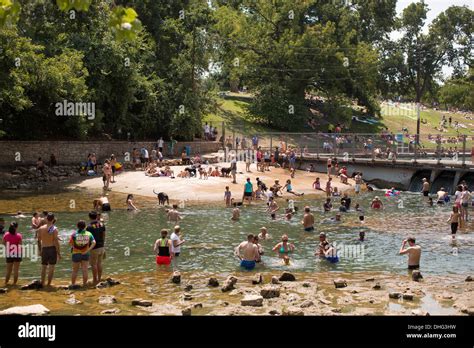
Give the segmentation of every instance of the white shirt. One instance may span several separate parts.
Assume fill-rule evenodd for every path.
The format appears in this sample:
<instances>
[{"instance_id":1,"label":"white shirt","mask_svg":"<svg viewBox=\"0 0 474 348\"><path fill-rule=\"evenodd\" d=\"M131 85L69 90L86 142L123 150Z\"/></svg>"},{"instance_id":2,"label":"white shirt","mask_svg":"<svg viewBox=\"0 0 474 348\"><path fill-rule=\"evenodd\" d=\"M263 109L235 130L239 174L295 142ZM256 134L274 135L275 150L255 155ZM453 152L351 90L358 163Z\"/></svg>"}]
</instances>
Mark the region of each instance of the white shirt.
<instances>
[{"instance_id":1,"label":"white shirt","mask_svg":"<svg viewBox=\"0 0 474 348\"><path fill-rule=\"evenodd\" d=\"M144 158L149 158L149 155L148 150L145 149L144 152Z\"/></svg>"},{"instance_id":2,"label":"white shirt","mask_svg":"<svg viewBox=\"0 0 474 348\"><path fill-rule=\"evenodd\" d=\"M174 241L177 241L179 243L181 241L179 236L174 232L173 232L170 237L171 242L171 252L176 253L180 253L180 246L176 247L174 245Z\"/></svg>"},{"instance_id":3,"label":"white shirt","mask_svg":"<svg viewBox=\"0 0 474 348\"><path fill-rule=\"evenodd\" d=\"M456 202L460 202L461 201L461 197L462 193L461 191L457 190L454 195L455 195L455 200Z\"/></svg>"},{"instance_id":4,"label":"white shirt","mask_svg":"<svg viewBox=\"0 0 474 348\"><path fill-rule=\"evenodd\" d=\"M158 147L163 147L164 142L161 138L159 141L158 139Z\"/></svg>"}]
</instances>

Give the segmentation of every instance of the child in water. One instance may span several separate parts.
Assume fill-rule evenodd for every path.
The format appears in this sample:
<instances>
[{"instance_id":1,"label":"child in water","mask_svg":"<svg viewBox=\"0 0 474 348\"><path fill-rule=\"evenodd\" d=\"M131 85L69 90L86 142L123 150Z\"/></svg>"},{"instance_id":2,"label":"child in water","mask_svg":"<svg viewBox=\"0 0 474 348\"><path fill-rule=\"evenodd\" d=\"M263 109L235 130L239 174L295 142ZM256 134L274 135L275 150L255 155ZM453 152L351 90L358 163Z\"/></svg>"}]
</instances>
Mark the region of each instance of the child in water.
<instances>
[{"instance_id":1,"label":"child in water","mask_svg":"<svg viewBox=\"0 0 474 348\"><path fill-rule=\"evenodd\" d=\"M224 194L224 198L226 205L226 207L231 207L231 191L229 190L229 186L227 186L226 185Z\"/></svg>"},{"instance_id":2,"label":"child in water","mask_svg":"<svg viewBox=\"0 0 474 348\"><path fill-rule=\"evenodd\" d=\"M450 216L450 217L447 221L447 222L451 222L451 232L452 238L454 241L456 233L461 224L461 214L459 213L459 209L457 206L453 206L453 211Z\"/></svg>"},{"instance_id":3,"label":"child in water","mask_svg":"<svg viewBox=\"0 0 474 348\"><path fill-rule=\"evenodd\" d=\"M233 208L232 216L231 220L236 221L238 221L240 218L240 210L237 206L237 204L235 201L233 204L234 210Z\"/></svg>"}]
</instances>

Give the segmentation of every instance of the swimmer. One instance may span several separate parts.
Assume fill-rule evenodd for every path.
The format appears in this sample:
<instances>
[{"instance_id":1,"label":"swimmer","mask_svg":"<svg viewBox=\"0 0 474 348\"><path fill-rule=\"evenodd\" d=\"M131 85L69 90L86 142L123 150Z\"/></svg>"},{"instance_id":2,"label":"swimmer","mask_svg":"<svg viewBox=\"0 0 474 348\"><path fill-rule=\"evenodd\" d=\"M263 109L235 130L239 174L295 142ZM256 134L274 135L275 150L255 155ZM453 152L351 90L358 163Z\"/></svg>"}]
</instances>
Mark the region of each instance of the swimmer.
<instances>
[{"instance_id":1,"label":"swimmer","mask_svg":"<svg viewBox=\"0 0 474 348\"><path fill-rule=\"evenodd\" d=\"M94 198L93 204L94 210L97 211L110 211L111 209L110 204L107 197L106 196L102 196L102 197L95 199Z\"/></svg>"},{"instance_id":2,"label":"swimmer","mask_svg":"<svg viewBox=\"0 0 474 348\"><path fill-rule=\"evenodd\" d=\"M334 187L332 192L332 196L335 197L339 197L340 195L339 191L338 193L338 188L336 187Z\"/></svg>"},{"instance_id":3,"label":"swimmer","mask_svg":"<svg viewBox=\"0 0 474 348\"><path fill-rule=\"evenodd\" d=\"M314 230L314 216L310 211L310 207L308 206L306 206L304 210L304 214L303 219L301 222L303 224L304 230L304 231L309 232L313 232Z\"/></svg>"},{"instance_id":4,"label":"swimmer","mask_svg":"<svg viewBox=\"0 0 474 348\"><path fill-rule=\"evenodd\" d=\"M127 205L127 211L136 211L139 209L134 205L133 200L133 196L132 194L128 194L126 201Z\"/></svg>"},{"instance_id":5,"label":"swimmer","mask_svg":"<svg viewBox=\"0 0 474 348\"><path fill-rule=\"evenodd\" d=\"M269 235L266 227L261 227L260 229L260 233L258 234L258 238L261 240L266 240L271 239L271 236Z\"/></svg>"},{"instance_id":6,"label":"swimmer","mask_svg":"<svg viewBox=\"0 0 474 348\"><path fill-rule=\"evenodd\" d=\"M338 213L334 216L336 217L327 218L322 220L321 223L337 223L342 222L341 218L341 214L339 213Z\"/></svg>"},{"instance_id":7,"label":"swimmer","mask_svg":"<svg viewBox=\"0 0 474 348\"><path fill-rule=\"evenodd\" d=\"M247 241L240 243L235 249L235 254L241 261L240 266L247 270L251 270L255 268L256 262L260 257L258 249L258 246L254 244L254 235L250 233L247 237Z\"/></svg>"},{"instance_id":8,"label":"swimmer","mask_svg":"<svg viewBox=\"0 0 474 348\"><path fill-rule=\"evenodd\" d=\"M12 217L15 219L26 218L26 216L20 211L18 211L16 216Z\"/></svg>"},{"instance_id":9,"label":"swimmer","mask_svg":"<svg viewBox=\"0 0 474 348\"><path fill-rule=\"evenodd\" d=\"M234 201L233 206L234 208L232 212L232 216L231 220L236 221L238 221L240 218L240 210L237 206L237 203L235 202Z\"/></svg>"},{"instance_id":10,"label":"swimmer","mask_svg":"<svg viewBox=\"0 0 474 348\"><path fill-rule=\"evenodd\" d=\"M444 187L441 187L439 191L437 193L437 204L442 205L446 203L446 197L450 197L448 196L448 192L445 191Z\"/></svg>"},{"instance_id":11,"label":"swimmer","mask_svg":"<svg viewBox=\"0 0 474 348\"><path fill-rule=\"evenodd\" d=\"M156 255L156 262L157 266L162 265L170 265L173 256L171 252L172 248L172 244L171 240L167 238L168 233L168 229L162 229L160 233L161 233L161 238L156 240L153 249Z\"/></svg>"},{"instance_id":12,"label":"swimmer","mask_svg":"<svg viewBox=\"0 0 474 348\"><path fill-rule=\"evenodd\" d=\"M280 242L273 247L272 251L277 251L279 255L280 258L284 260L285 265L289 265L290 261L289 257L289 253L294 251L296 249L295 248L294 244L290 243L289 244L289 239L287 235L285 233L282 237L281 242Z\"/></svg>"},{"instance_id":13,"label":"swimmer","mask_svg":"<svg viewBox=\"0 0 474 348\"><path fill-rule=\"evenodd\" d=\"M378 196L375 196L371 203L371 208L374 209L383 209L383 204L381 200L380 200Z\"/></svg>"},{"instance_id":14,"label":"swimmer","mask_svg":"<svg viewBox=\"0 0 474 348\"><path fill-rule=\"evenodd\" d=\"M325 203L323 205L324 212L328 212L331 211L332 207L331 198L327 198Z\"/></svg>"},{"instance_id":15,"label":"swimmer","mask_svg":"<svg viewBox=\"0 0 474 348\"><path fill-rule=\"evenodd\" d=\"M429 206L433 206L434 202L433 204L433 199L434 198L430 197L428 199L428 204Z\"/></svg>"},{"instance_id":16,"label":"swimmer","mask_svg":"<svg viewBox=\"0 0 474 348\"><path fill-rule=\"evenodd\" d=\"M293 214L291 210L292 209L288 209L288 207L285 211L285 217L287 221L291 220L292 216L293 218Z\"/></svg>"},{"instance_id":17,"label":"swimmer","mask_svg":"<svg viewBox=\"0 0 474 348\"><path fill-rule=\"evenodd\" d=\"M303 193L298 193L292 190L291 182L292 181L288 179L285 184L284 188L286 188L287 192L297 196L301 196L305 194Z\"/></svg>"},{"instance_id":18,"label":"swimmer","mask_svg":"<svg viewBox=\"0 0 474 348\"><path fill-rule=\"evenodd\" d=\"M418 245L416 245L416 241L414 237L409 237L408 239L404 240L403 240L399 253L401 255L408 254L408 270L420 269L421 250L421 247ZM410 247L406 248L405 247L408 241L409 246Z\"/></svg>"},{"instance_id":19,"label":"swimmer","mask_svg":"<svg viewBox=\"0 0 474 348\"><path fill-rule=\"evenodd\" d=\"M272 196L270 199L269 205L267 211L268 212L270 213L272 220L275 220L276 218L276 213L279 209L279 207L277 203L276 202Z\"/></svg>"},{"instance_id":20,"label":"swimmer","mask_svg":"<svg viewBox=\"0 0 474 348\"><path fill-rule=\"evenodd\" d=\"M31 221L31 227L34 231L35 230L39 228L41 223L41 219L38 212L34 212Z\"/></svg>"},{"instance_id":21,"label":"swimmer","mask_svg":"<svg viewBox=\"0 0 474 348\"><path fill-rule=\"evenodd\" d=\"M182 218L177 210L178 206L177 204L173 204L172 209L168 210L167 214L167 218L169 222L174 222L172 223L178 224L179 220L183 219Z\"/></svg>"},{"instance_id":22,"label":"swimmer","mask_svg":"<svg viewBox=\"0 0 474 348\"><path fill-rule=\"evenodd\" d=\"M365 231L360 231L359 234L359 241L364 241L365 237Z\"/></svg>"},{"instance_id":23,"label":"swimmer","mask_svg":"<svg viewBox=\"0 0 474 348\"><path fill-rule=\"evenodd\" d=\"M364 213L364 211L360 206L358 202L355 206L356 213L357 211L359 215L359 221L362 223L364 223L365 218Z\"/></svg>"},{"instance_id":24,"label":"swimmer","mask_svg":"<svg viewBox=\"0 0 474 348\"><path fill-rule=\"evenodd\" d=\"M457 206L453 206L453 211L447 221L448 223L451 222L451 232L452 238L454 241L456 233L462 222L461 215L459 212L459 208Z\"/></svg>"}]
</instances>

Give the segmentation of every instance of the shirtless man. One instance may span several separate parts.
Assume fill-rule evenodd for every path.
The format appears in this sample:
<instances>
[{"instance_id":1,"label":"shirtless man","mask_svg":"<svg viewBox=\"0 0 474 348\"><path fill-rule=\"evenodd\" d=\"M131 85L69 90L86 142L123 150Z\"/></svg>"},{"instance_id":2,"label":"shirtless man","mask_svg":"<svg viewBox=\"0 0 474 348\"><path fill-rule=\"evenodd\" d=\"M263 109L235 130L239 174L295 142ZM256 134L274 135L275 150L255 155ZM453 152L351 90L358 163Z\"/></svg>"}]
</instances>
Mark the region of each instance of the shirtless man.
<instances>
[{"instance_id":1,"label":"shirtless man","mask_svg":"<svg viewBox=\"0 0 474 348\"><path fill-rule=\"evenodd\" d=\"M179 205L173 204L172 209L169 210L167 214L168 221L173 223L178 224L179 220L183 219L182 218L177 210L178 206Z\"/></svg>"},{"instance_id":2,"label":"shirtless man","mask_svg":"<svg viewBox=\"0 0 474 348\"><path fill-rule=\"evenodd\" d=\"M270 213L272 220L275 220L276 218L276 213L279 209L279 207L277 203L276 202L273 197L271 197L269 203L267 211Z\"/></svg>"},{"instance_id":3,"label":"shirtless man","mask_svg":"<svg viewBox=\"0 0 474 348\"><path fill-rule=\"evenodd\" d=\"M260 230L260 234L259 232L258 238L261 240L267 240L271 238L271 236L269 235L266 227L261 227Z\"/></svg>"},{"instance_id":4,"label":"shirtless man","mask_svg":"<svg viewBox=\"0 0 474 348\"><path fill-rule=\"evenodd\" d=\"M260 256L258 250L258 246L253 243L254 237L253 233L247 236L247 241L240 243L235 250L235 254L241 261L240 266L247 270L253 270L256 264L256 260L258 260Z\"/></svg>"},{"instance_id":5,"label":"shirtless man","mask_svg":"<svg viewBox=\"0 0 474 348\"><path fill-rule=\"evenodd\" d=\"M302 222L305 231L308 232L313 232L314 230L314 217L310 210L309 206L306 206L304 210L304 216Z\"/></svg>"},{"instance_id":6,"label":"shirtless man","mask_svg":"<svg viewBox=\"0 0 474 348\"><path fill-rule=\"evenodd\" d=\"M420 246L415 244L415 239L416 238L412 237L407 238L409 239L403 240L399 253L401 255L408 254L408 269L411 270L419 269L420 265L421 252L421 248ZM406 248L405 248L407 241L410 247Z\"/></svg>"},{"instance_id":7,"label":"shirtless man","mask_svg":"<svg viewBox=\"0 0 474 348\"><path fill-rule=\"evenodd\" d=\"M443 187L437 192L437 204L445 204L446 202L446 197L448 194Z\"/></svg>"},{"instance_id":8,"label":"shirtless man","mask_svg":"<svg viewBox=\"0 0 474 348\"><path fill-rule=\"evenodd\" d=\"M47 269L49 265L48 280L47 286L50 286L54 275L55 266L57 262L61 258L60 251L60 247L58 237L58 230L54 224L56 220L53 213L48 213L46 220L46 224L41 226L38 230L38 241L40 248L42 263L41 281L41 285L44 286Z\"/></svg>"},{"instance_id":9,"label":"shirtless man","mask_svg":"<svg viewBox=\"0 0 474 348\"><path fill-rule=\"evenodd\" d=\"M426 178L423 178L422 181L422 193L424 197L428 197L429 195L430 189L430 185Z\"/></svg>"},{"instance_id":10,"label":"shirtless man","mask_svg":"<svg viewBox=\"0 0 474 348\"><path fill-rule=\"evenodd\" d=\"M231 220L236 221L238 221L240 218L240 210L237 206L237 203L235 202L234 201L233 206L232 216Z\"/></svg>"}]
</instances>

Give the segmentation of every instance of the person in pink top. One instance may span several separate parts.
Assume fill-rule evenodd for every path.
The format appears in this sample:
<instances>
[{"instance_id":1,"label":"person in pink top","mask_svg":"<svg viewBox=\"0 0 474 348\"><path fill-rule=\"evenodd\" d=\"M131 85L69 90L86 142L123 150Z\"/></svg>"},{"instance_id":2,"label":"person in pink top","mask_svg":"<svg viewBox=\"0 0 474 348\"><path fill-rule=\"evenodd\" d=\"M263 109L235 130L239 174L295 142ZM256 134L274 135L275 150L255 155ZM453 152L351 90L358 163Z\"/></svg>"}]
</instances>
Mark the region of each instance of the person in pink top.
<instances>
[{"instance_id":1,"label":"person in pink top","mask_svg":"<svg viewBox=\"0 0 474 348\"><path fill-rule=\"evenodd\" d=\"M22 260L21 253L22 235L19 233L17 233L18 224L16 222L12 222L8 230L3 237L2 241L6 248L6 260L7 266L6 270L5 285L7 285L10 279L13 270L13 285L17 285L20 263Z\"/></svg>"}]
</instances>

